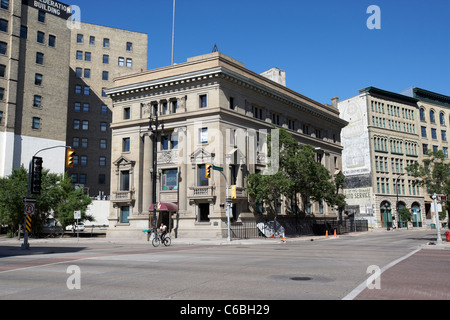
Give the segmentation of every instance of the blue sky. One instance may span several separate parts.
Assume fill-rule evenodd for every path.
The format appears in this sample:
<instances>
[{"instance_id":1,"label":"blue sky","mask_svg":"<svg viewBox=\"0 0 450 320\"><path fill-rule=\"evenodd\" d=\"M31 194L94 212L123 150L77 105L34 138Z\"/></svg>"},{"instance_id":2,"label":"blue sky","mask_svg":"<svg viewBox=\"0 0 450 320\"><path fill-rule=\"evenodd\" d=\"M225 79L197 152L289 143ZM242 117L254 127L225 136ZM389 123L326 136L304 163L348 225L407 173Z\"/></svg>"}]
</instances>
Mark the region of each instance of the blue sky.
<instances>
[{"instance_id":1,"label":"blue sky","mask_svg":"<svg viewBox=\"0 0 450 320\"><path fill-rule=\"evenodd\" d=\"M176 0L175 63L185 62L186 58L212 52L215 43L221 52L243 62L248 69L260 73L275 66L286 71L287 87L322 103L331 103L330 99L338 95L342 100L357 95L359 90L368 86L374 86L388 91L399 92L414 86L450 96L450 0L419 1L415 0L279 0L275 1L263 0ZM173 0L131 0L123 1L109 0L73 0L63 2L81 7L81 21L147 33L149 38L148 69L170 65L171 57ZM381 15L381 29L368 30L366 23L372 14L366 12L369 5L378 5Z\"/></svg>"}]
</instances>

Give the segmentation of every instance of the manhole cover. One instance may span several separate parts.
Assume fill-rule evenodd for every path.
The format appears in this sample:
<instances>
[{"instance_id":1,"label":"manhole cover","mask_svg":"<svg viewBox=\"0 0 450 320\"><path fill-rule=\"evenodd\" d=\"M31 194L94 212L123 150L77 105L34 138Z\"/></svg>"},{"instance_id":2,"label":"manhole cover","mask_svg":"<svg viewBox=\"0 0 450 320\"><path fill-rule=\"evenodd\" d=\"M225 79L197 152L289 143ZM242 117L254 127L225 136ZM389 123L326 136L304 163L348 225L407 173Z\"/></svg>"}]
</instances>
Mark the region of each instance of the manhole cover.
<instances>
[{"instance_id":1,"label":"manhole cover","mask_svg":"<svg viewBox=\"0 0 450 320\"><path fill-rule=\"evenodd\" d=\"M308 277L291 277L290 280L297 281L308 281L313 279L309 277Z\"/></svg>"}]
</instances>

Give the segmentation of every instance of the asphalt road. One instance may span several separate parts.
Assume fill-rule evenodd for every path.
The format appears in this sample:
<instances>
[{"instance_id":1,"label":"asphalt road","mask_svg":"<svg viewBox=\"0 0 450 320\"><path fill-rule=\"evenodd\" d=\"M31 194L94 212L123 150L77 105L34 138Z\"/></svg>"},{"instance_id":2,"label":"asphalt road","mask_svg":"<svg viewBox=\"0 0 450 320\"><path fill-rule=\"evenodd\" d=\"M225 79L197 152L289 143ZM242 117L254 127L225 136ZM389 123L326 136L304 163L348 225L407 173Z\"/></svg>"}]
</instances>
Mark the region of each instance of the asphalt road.
<instances>
[{"instance_id":1,"label":"asphalt road","mask_svg":"<svg viewBox=\"0 0 450 320\"><path fill-rule=\"evenodd\" d=\"M426 243L436 239L435 231L409 231L372 233L315 239L311 241L305 238L282 243L278 240L256 241L237 241L227 245L206 241L190 244L174 238L172 246L154 248L146 242L112 242L105 239L95 239L77 242L54 239L40 243L31 243L33 249L30 254L23 254L19 244L12 241L0 241L0 300L7 300L181 300L250 300L254 301L273 300L339 300L346 297L369 278L377 268L381 269L394 261L412 253Z\"/></svg>"}]
</instances>

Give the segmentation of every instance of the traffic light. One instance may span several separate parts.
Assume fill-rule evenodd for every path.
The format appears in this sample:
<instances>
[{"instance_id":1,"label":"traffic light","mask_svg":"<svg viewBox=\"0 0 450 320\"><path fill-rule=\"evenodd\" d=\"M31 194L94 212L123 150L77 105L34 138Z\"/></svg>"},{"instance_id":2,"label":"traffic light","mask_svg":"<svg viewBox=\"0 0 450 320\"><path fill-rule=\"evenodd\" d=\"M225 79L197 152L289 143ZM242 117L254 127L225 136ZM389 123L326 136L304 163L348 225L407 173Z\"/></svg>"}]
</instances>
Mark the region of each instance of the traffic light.
<instances>
[{"instance_id":1,"label":"traffic light","mask_svg":"<svg viewBox=\"0 0 450 320\"><path fill-rule=\"evenodd\" d=\"M237 199L237 190L236 185L232 185L231 188L231 199Z\"/></svg>"},{"instance_id":2,"label":"traffic light","mask_svg":"<svg viewBox=\"0 0 450 320\"><path fill-rule=\"evenodd\" d=\"M205 177L209 179L210 178L211 178L212 165L208 163L206 163L205 166Z\"/></svg>"},{"instance_id":3,"label":"traffic light","mask_svg":"<svg viewBox=\"0 0 450 320\"><path fill-rule=\"evenodd\" d=\"M33 157L32 159L32 163L31 184L31 194L39 195L41 191L42 178L43 160L42 158L38 157Z\"/></svg>"},{"instance_id":4,"label":"traffic light","mask_svg":"<svg viewBox=\"0 0 450 320\"><path fill-rule=\"evenodd\" d=\"M74 160L75 150L73 149L67 149L66 154L66 167L71 168L73 168L74 164Z\"/></svg>"}]
</instances>

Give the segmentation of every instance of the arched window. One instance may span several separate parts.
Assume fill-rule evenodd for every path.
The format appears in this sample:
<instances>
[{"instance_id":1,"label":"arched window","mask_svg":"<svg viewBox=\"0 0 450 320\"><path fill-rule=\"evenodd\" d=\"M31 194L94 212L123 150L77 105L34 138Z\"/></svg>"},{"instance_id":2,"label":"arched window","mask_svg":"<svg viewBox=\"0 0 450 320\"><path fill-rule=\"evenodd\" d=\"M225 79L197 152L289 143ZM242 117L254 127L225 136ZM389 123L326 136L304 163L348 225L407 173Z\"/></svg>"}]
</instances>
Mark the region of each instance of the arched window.
<instances>
[{"instance_id":1,"label":"arched window","mask_svg":"<svg viewBox=\"0 0 450 320\"><path fill-rule=\"evenodd\" d=\"M445 116L443 112L441 112L439 116L440 120L440 125L444 125L443 126L445 125Z\"/></svg>"},{"instance_id":2,"label":"arched window","mask_svg":"<svg viewBox=\"0 0 450 320\"><path fill-rule=\"evenodd\" d=\"M425 112L425 111L422 107L420 110L420 120L422 121L426 121Z\"/></svg>"},{"instance_id":3,"label":"arched window","mask_svg":"<svg viewBox=\"0 0 450 320\"><path fill-rule=\"evenodd\" d=\"M431 123L435 123L435 114L434 110L430 110L430 121Z\"/></svg>"}]
</instances>

